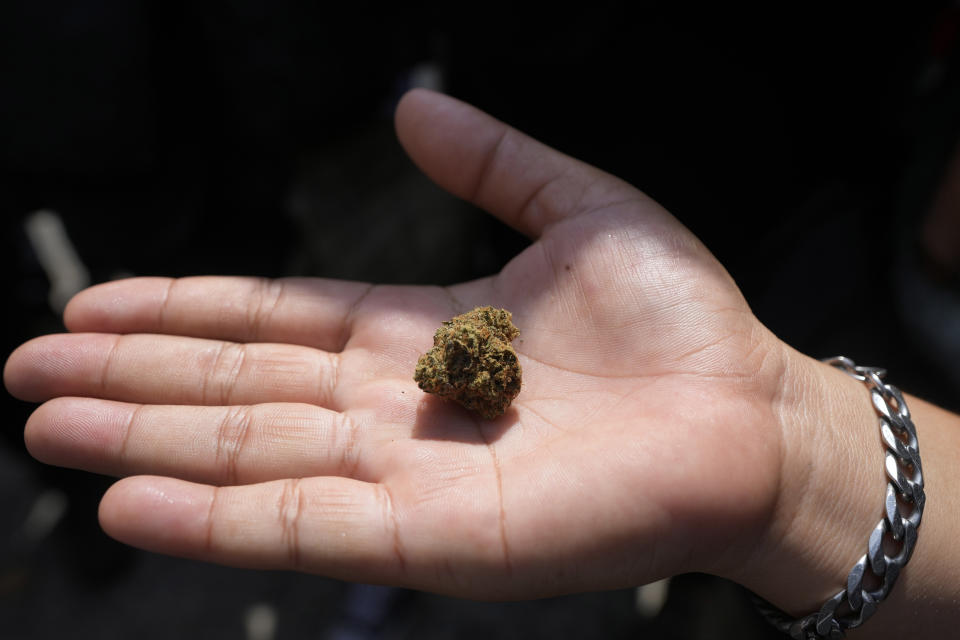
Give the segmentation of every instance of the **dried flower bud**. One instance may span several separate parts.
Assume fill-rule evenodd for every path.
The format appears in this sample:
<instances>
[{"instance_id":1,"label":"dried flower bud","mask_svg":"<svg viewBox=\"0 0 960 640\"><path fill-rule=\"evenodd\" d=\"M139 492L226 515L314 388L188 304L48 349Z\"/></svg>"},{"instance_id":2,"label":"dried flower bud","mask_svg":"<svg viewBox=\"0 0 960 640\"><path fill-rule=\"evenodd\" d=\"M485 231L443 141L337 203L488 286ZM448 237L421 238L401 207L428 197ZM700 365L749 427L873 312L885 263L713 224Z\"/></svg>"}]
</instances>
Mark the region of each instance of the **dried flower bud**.
<instances>
[{"instance_id":1,"label":"dried flower bud","mask_svg":"<svg viewBox=\"0 0 960 640\"><path fill-rule=\"evenodd\" d=\"M520 332L512 323L512 314L508 311L487 306L478 308L444 322L434 335L434 347L418 359L414 379L422 390L452 399L486 419L493 419L503 414L520 391L522 372L517 355L510 343Z\"/></svg>"}]
</instances>

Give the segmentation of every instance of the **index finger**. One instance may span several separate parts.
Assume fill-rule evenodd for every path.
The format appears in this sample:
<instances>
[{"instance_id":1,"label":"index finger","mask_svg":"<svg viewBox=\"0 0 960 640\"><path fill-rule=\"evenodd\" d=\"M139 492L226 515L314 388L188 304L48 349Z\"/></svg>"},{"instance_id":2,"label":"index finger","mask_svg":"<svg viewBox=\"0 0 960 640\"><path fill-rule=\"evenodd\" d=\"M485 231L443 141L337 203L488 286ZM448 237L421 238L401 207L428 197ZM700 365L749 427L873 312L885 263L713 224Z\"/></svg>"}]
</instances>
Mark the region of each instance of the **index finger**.
<instances>
[{"instance_id":1,"label":"index finger","mask_svg":"<svg viewBox=\"0 0 960 640\"><path fill-rule=\"evenodd\" d=\"M374 287L366 283L314 278L292 278L212 277L179 278L141 277L104 283L80 292L68 304L64 313L64 323L72 332L141 333L169 333L241 342L279 342L302 345L333 352L341 351L350 335L351 324L357 310Z\"/></svg>"}]
</instances>

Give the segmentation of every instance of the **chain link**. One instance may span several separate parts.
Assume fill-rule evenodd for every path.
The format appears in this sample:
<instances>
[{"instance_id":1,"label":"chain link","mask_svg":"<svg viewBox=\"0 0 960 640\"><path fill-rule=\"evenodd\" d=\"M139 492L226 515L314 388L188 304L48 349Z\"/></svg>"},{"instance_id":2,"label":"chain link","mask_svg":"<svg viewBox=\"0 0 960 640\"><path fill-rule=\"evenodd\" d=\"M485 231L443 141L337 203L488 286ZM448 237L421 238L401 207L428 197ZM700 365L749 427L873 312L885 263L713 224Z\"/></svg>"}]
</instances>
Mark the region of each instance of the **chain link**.
<instances>
[{"instance_id":1,"label":"chain link","mask_svg":"<svg viewBox=\"0 0 960 640\"><path fill-rule=\"evenodd\" d=\"M840 356L823 360L867 385L873 405L878 414L881 439L885 447L885 468L888 481L882 518L869 537L866 552L849 571L846 587L827 600L818 612L794 619L762 599L756 598L756 604L762 615L777 628L795 640L818 640L843 638L845 630L858 627L874 613L879 603L885 599L913 552L925 502L924 486L916 430L901 392L895 386L882 382L887 371L881 368L858 366L848 358ZM889 549L899 549L891 556L884 552L885 539Z\"/></svg>"}]
</instances>

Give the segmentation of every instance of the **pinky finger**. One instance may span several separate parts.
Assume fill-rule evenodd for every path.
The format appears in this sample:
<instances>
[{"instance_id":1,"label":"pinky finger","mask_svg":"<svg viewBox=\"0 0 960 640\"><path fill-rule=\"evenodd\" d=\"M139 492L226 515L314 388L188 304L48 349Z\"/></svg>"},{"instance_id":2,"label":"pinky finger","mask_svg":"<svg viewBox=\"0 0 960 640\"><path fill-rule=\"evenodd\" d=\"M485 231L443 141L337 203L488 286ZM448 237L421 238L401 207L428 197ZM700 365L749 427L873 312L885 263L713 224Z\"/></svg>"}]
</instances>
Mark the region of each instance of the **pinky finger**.
<instances>
[{"instance_id":1,"label":"pinky finger","mask_svg":"<svg viewBox=\"0 0 960 640\"><path fill-rule=\"evenodd\" d=\"M101 503L99 517L105 532L124 543L152 551L239 567L300 570L348 580L398 584L403 582L404 562L398 548L390 495L381 485L337 477L322 477L283 480L235 487L217 487L156 476L138 476L120 480L108 490Z\"/></svg>"}]
</instances>

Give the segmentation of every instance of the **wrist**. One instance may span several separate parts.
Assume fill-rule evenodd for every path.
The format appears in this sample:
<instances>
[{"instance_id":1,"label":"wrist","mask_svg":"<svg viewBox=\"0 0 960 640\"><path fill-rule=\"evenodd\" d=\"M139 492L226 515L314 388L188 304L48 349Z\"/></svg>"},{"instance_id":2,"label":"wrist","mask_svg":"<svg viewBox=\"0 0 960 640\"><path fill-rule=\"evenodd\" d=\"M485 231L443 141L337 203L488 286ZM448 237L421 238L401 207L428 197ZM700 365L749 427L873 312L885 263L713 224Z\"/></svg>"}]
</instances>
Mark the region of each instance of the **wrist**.
<instances>
[{"instance_id":1,"label":"wrist","mask_svg":"<svg viewBox=\"0 0 960 640\"><path fill-rule=\"evenodd\" d=\"M879 418L871 411L863 411L863 402L856 402L853 379L802 357L784 377L783 452L779 493L766 530L739 576L732 576L789 614L799 617L817 611L822 603L842 590L851 567L864 554L872 523L876 523L883 511L880 488L887 485L883 469L884 445L879 444ZM923 456L923 485L927 497L922 524L912 556L874 616L860 629L852 630L851 637L889 638L910 637L945 637L955 631L960 615L955 605L960 599L960 555L955 552L955 536L960 527L960 471L955 461L960 450L960 417L905 394L904 401L910 409Z\"/></svg>"},{"instance_id":2,"label":"wrist","mask_svg":"<svg viewBox=\"0 0 960 640\"><path fill-rule=\"evenodd\" d=\"M850 567L865 553L867 541L881 515L886 486L883 448L879 437L878 420L865 385L839 370L788 349L774 411L781 434L779 487L769 520L740 574L732 577L792 616L802 616L819 610L823 603L845 586Z\"/></svg>"}]
</instances>

